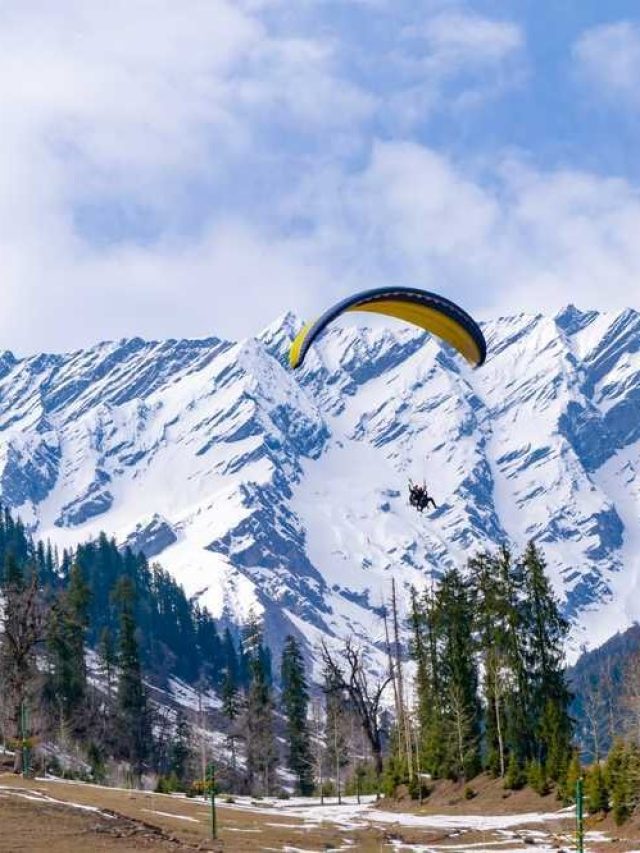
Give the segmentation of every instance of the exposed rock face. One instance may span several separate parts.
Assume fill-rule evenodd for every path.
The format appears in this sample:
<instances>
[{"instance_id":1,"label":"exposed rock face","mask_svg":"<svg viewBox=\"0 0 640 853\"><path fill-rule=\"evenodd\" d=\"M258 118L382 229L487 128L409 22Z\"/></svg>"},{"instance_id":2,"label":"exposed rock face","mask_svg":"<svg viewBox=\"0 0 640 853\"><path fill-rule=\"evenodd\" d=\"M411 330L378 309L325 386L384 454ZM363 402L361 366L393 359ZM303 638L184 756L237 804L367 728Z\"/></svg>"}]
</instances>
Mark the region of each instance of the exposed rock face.
<instances>
[{"instance_id":1,"label":"exposed rock face","mask_svg":"<svg viewBox=\"0 0 640 853\"><path fill-rule=\"evenodd\" d=\"M154 514L147 524L139 523L134 530L123 542L123 547L128 547L135 552L142 553L149 559L156 557L177 541L178 537L170 524L158 515Z\"/></svg>"}]
</instances>

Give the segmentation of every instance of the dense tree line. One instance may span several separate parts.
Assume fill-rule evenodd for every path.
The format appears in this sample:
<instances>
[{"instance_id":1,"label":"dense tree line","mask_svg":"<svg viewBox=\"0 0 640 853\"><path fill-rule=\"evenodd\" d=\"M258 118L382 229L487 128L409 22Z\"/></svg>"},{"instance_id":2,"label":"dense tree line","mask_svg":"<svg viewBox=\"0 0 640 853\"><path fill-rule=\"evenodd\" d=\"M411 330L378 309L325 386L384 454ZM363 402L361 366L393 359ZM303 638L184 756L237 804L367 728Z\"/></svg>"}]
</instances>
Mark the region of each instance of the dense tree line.
<instances>
[{"instance_id":1,"label":"dense tree line","mask_svg":"<svg viewBox=\"0 0 640 853\"><path fill-rule=\"evenodd\" d=\"M504 778L505 786L516 788L527 783L544 793L550 783L566 784L572 761L570 696L564 681L563 647L568 628L546 577L543 558L532 544L518 560L507 550L475 557L464 574L453 568L422 592L414 591L406 621L411 633L410 655L415 663L415 690L405 688L399 627L402 620L393 586L390 618L384 620L389 669L377 675L366 650L351 637L318 650L325 669L321 685L311 686L301 643L291 635L285 640L276 678L260 620L252 614L241 632L221 631L212 616L192 602L164 570L103 536L60 555L45 543L35 542L7 510L0 511L0 587L4 601L0 642L1 716L7 738L22 746L36 738L54 746L52 762L70 746L81 750L91 778L104 781L115 761L133 783L154 772L162 791L202 784L212 752L211 731L226 732L226 755L218 757L218 777L227 790L266 795L279 791L278 770L287 768L291 785L299 794L392 790L405 781L415 790L419 774L467 781L483 770ZM152 688L166 687L171 674L194 686L199 706L190 710L155 702ZM213 690L221 701L217 716L202 699ZM23 751L16 749L17 768ZM30 716L25 732L25 707Z\"/></svg>"},{"instance_id":2,"label":"dense tree line","mask_svg":"<svg viewBox=\"0 0 640 853\"><path fill-rule=\"evenodd\" d=\"M119 550L114 541L101 534L96 541L80 545L72 559L80 569L90 590L87 615L87 643L93 647L118 631L118 607L114 592L122 578L128 578L132 588L132 616L139 636L141 663L145 670L166 681L170 674L192 684L202 676L216 687L221 687L221 675L226 659L235 652L228 632L220 638L214 620L208 612L189 600L180 586L157 564L150 566L144 554L135 554L129 549ZM64 553L61 569L63 587L71 564L71 557Z\"/></svg>"},{"instance_id":3,"label":"dense tree line","mask_svg":"<svg viewBox=\"0 0 640 853\"><path fill-rule=\"evenodd\" d=\"M3 600L3 630L0 636L0 681L3 697L3 728L8 728L15 750L15 769L20 771L32 750L35 735L40 741L52 740L63 750L74 744L84 744L88 760L96 770L96 778L107 754L127 762L133 779L139 778L152 753L151 721L145 688L143 684L135 622L133 616L134 587L129 577L121 577L112 597L119 627L113 661L117 669L117 689L113 696L105 698L91 686L86 663L86 646L90 592L80 567L74 562L65 583L56 589L39 581L39 561L28 559L21 565L10 552L6 557L2 588Z\"/></svg>"},{"instance_id":4,"label":"dense tree line","mask_svg":"<svg viewBox=\"0 0 640 853\"><path fill-rule=\"evenodd\" d=\"M155 773L160 789L186 788L196 779L201 785L212 750L206 743L207 732L223 724L206 720L209 713L167 708L153 701L150 685L165 687L173 675L194 686L201 699L203 691L215 690L221 698L229 755L219 772L229 789L264 794L276 792L276 769L287 766L301 795L314 791L317 760L312 741L309 686L302 649L295 637L286 637L280 667L280 684L276 690L270 650L264 641L260 620L251 615L242 631L234 635L228 626L221 634L212 616L189 600L182 589L159 565L149 565L144 555L120 548L103 534L73 551L59 553L46 543L35 542L8 510L0 509L0 591L3 601L0 643L0 719L2 739L15 747L16 770L20 770L22 758L37 744L52 770L67 751L82 756L83 775L104 782L114 764L124 768L125 779L136 784L144 774ZM348 696L338 698L334 688L327 692L327 713L320 739L332 744L324 750L323 765L335 754L340 768L347 764L337 732L343 730L343 717L337 718L337 707L347 709ZM89 670L87 650L94 650ZM277 734L282 735L286 747L281 748Z\"/></svg>"},{"instance_id":5,"label":"dense tree line","mask_svg":"<svg viewBox=\"0 0 640 853\"><path fill-rule=\"evenodd\" d=\"M618 737L627 735L632 726L635 713L635 703L630 693L639 693L640 625L634 624L624 632L616 634L600 647L583 653L568 673L569 682L575 697L570 710L576 721L576 733L585 761L598 761L606 755Z\"/></svg>"},{"instance_id":6,"label":"dense tree line","mask_svg":"<svg viewBox=\"0 0 640 853\"><path fill-rule=\"evenodd\" d=\"M202 675L216 687L220 687L223 672L230 657L237 656L236 644L228 630L220 637L215 621L208 612L189 600L180 585L159 565L150 566L144 554L120 548L103 533L95 540L80 545L74 553L65 551L60 555L48 544L33 541L19 520L14 520L9 510L0 508L0 588L5 574L13 566L36 578L48 601L63 593L69 585L73 566L79 571L87 588L85 642L95 649L99 644L112 642L119 628L119 608L115 591L122 578L128 578L132 587L132 617L135 622L143 669L166 683L169 673L192 684ZM246 684L248 679L247 662L239 660L235 676Z\"/></svg>"},{"instance_id":7,"label":"dense tree line","mask_svg":"<svg viewBox=\"0 0 640 853\"><path fill-rule=\"evenodd\" d=\"M583 656L571 673L573 684L579 692L574 703L578 718L578 731L581 754L588 765L581 771L585 777L586 809L592 813L611 813L616 823L621 824L637 813L640 806L640 660L639 629L637 625L611 639L602 647ZM579 768L574 767L573 776Z\"/></svg>"},{"instance_id":8,"label":"dense tree line","mask_svg":"<svg viewBox=\"0 0 640 853\"><path fill-rule=\"evenodd\" d=\"M167 742L175 735L177 724L165 732L150 701L144 681L163 688L171 674L204 690L220 689L226 673L240 689L250 683L250 659L228 628L221 634L209 613L189 600L180 586L158 565L149 566L145 556L121 549L104 535L61 555L43 542L35 542L7 509L0 509L0 592L2 599L0 642L0 731L5 741L54 741L62 748L73 743L83 745L90 765L100 769L108 757L126 762L134 779L147 769L166 770L169 763ZM87 649L94 649L93 673L87 669ZM16 750L17 770L24 753Z\"/></svg>"},{"instance_id":9,"label":"dense tree line","mask_svg":"<svg viewBox=\"0 0 640 853\"><path fill-rule=\"evenodd\" d=\"M437 586L427 588L421 595L414 591L411 610L412 638L411 653L416 665L418 767L435 778L470 779L482 769L504 778L506 786L516 788L528 781L542 792L549 782L563 781L572 755L572 725L568 710L571 698L564 677L564 643L569 629L546 576L543 557L532 543L517 560L505 546L498 554L482 554L471 560L465 577L456 569L446 570Z\"/></svg>"}]
</instances>

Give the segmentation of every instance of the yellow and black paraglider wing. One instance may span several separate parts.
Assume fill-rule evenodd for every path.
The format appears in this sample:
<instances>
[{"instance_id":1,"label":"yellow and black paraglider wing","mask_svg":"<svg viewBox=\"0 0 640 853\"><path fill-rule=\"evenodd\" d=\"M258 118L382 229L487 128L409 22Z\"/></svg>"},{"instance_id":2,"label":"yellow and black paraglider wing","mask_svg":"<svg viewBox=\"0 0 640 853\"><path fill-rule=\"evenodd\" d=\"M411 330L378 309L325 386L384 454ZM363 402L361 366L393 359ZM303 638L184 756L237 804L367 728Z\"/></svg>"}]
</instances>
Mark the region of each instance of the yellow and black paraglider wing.
<instances>
[{"instance_id":1,"label":"yellow and black paraglider wing","mask_svg":"<svg viewBox=\"0 0 640 853\"><path fill-rule=\"evenodd\" d=\"M310 345L309 333L315 323L306 323L297 335L291 345L289 355L289 360L290 366L294 369L301 365L307 350ZM306 342L305 350L302 354L302 349Z\"/></svg>"},{"instance_id":2,"label":"yellow and black paraglider wing","mask_svg":"<svg viewBox=\"0 0 640 853\"><path fill-rule=\"evenodd\" d=\"M365 311L394 317L422 328L448 343L476 367L482 366L486 357L486 344L483 333L475 321L463 309L444 297L419 289L404 287L388 287L362 292L346 299L331 308L316 321L305 326L292 343L289 358L291 367L295 369L301 365L310 347L330 323L343 313L357 311Z\"/></svg>"}]
</instances>

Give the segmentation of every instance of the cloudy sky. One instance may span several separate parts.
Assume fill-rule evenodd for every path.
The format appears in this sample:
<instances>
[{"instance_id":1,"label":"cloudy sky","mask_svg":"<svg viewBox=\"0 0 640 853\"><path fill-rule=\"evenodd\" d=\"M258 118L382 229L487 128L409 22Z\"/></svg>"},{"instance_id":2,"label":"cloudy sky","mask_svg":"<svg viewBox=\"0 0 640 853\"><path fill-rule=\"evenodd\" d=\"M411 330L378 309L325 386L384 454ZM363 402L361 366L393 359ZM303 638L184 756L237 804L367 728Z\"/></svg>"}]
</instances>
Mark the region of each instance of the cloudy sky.
<instances>
[{"instance_id":1,"label":"cloudy sky","mask_svg":"<svg viewBox=\"0 0 640 853\"><path fill-rule=\"evenodd\" d=\"M72 348L106 338L137 334L148 337L252 334L289 307L306 316L354 289L390 283L416 284L443 292L484 316L516 310L551 311L570 301L581 307L640 307L640 16L637 0L468 0L179 0L2 0L0 7L0 345L21 353Z\"/></svg>"}]
</instances>

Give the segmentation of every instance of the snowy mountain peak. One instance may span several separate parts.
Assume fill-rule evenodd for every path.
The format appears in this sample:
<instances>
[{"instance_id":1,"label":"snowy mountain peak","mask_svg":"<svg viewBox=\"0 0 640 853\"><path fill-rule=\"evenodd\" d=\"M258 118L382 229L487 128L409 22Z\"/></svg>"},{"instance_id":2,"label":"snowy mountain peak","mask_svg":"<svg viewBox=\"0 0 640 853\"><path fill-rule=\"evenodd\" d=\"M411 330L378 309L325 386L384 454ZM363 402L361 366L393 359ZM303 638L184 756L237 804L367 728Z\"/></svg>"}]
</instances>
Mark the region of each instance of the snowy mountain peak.
<instances>
[{"instance_id":1,"label":"snowy mountain peak","mask_svg":"<svg viewBox=\"0 0 640 853\"><path fill-rule=\"evenodd\" d=\"M519 315L484 323L490 354L484 369L472 371L443 345L414 328L355 317L330 327L295 374L287 368L287 349L303 321L288 312L254 338L238 343L217 339L148 341L137 338L105 343L73 353L17 359L7 352L0 356L0 489L3 499L40 535L66 547L103 531L159 560L215 613L245 615L252 606L263 613L274 641L293 629L312 646L321 635L352 633L374 644L380 639L379 611L393 576L404 591L454 563L463 564L474 551L510 540L520 548L532 537L543 545L555 583L580 638L595 642L640 616L640 597L628 594L640 583L640 318L635 310L603 315L568 306L554 317ZM419 516L406 504L407 479L427 479L439 507L430 515Z\"/></svg>"},{"instance_id":2,"label":"snowy mountain peak","mask_svg":"<svg viewBox=\"0 0 640 853\"><path fill-rule=\"evenodd\" d=\"M305 323L294 311L287 311L259 333L256 337L264 344L268 351L280 361L285 363L288 357L289 346Z\"/></svg>"},{"instance_id":3,"label":"snowy mountain peak","mask_svg":"<svg viewBox=\"0 0 640 853\"><path fill-rule=\"evenodd\" d=\"M558 327L566 334L571 336L582 330L598 317L598 312L594 311L581 311L574 304L569 304L556 315L555 320Z\"/></svg>"}]
</instances>

